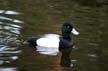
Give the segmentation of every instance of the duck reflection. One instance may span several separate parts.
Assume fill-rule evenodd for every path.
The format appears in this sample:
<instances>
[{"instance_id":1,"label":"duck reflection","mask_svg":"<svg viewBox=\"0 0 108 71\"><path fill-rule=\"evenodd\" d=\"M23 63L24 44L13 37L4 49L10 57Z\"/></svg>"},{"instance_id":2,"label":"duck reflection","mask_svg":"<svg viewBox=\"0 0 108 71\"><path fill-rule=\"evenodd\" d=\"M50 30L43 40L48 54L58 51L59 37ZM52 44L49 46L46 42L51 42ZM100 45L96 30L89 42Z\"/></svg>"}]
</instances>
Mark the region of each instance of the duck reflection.
<instances>
[{"instance_id":1,"label":"duck reflection","mask_svg":"<svg viewBox=\"0 0 108 71\"><path fill-rule=\"evenodd\" d=\"M64 48L60 47L60 51L62 52L60 63L61 66L66 67L71 67L71 62L70 55L73 48L71 47ZM72 44L72 46L73 46L73 45Z\"/></svg>"}]
</instances>

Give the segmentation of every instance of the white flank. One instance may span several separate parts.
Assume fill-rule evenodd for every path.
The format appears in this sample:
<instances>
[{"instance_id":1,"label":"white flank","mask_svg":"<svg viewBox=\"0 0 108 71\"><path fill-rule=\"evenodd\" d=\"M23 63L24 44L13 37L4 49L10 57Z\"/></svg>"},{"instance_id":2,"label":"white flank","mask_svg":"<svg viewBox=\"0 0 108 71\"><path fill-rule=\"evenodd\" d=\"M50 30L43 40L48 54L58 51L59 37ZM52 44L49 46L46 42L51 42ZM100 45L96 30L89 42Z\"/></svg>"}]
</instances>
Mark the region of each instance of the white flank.
<instances>
[{"instance_id":1,"label":"white flank","mask_svg":"<svg viewBox=\"0 0 108 71\"><path fill-rule=\"evenodd\" d=\"M37 45L40 46L46 47L51 48L49 47L54 48L58 48L59 47L59 43L60 41L58 36L56 35L51 34L51 36L50 34L46 35L44 35L46 36L37 40Z\"/></svg>"}]
</instances>

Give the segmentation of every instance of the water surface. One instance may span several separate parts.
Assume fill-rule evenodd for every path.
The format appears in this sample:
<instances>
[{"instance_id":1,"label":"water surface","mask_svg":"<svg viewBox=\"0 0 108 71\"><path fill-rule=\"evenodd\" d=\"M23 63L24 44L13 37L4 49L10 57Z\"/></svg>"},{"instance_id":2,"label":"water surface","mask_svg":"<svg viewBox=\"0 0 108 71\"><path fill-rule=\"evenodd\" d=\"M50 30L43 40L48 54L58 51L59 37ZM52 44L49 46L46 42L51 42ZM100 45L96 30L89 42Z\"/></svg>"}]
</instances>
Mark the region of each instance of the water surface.
<instances>
[{"instance_id":1,"label":"water surface","mask_svg":"<svg viewBox=\"0 0 108 71\"><path fill-rule=\"evenodd\" d=\"M26 0L20 1L12 0L10 1L6 0L0 2L0 63L1 67L13 67L18 68L19 71L37 71L35 70L42 71L91 71L106 71L108 70L107 66L108 66L108 55L107 40L107 31L106 27L108 16L108 11L107 9L108 7L106 3L97 3L100 5L95 4L95 2L91 0L90 4L87 5L82 2L73 1L69 0L64 1L60 0L41 0L43 1L35 0ZM73 63L73 67L69 68L70 67L62 67L59 65L60 61L61 53L60 53L56 56L54 56L42 55L37 52L23 43L25 41L30 37L42 34L48 33L52 33L61 34L60 29L63 22L68 21L66 20L73 22L76 28L80 33L80 35L78 36L72 36L73 39L75 43L76 47L71 53L70 58L71 58ZM19 59L13 60L12 59L13 56L16 56L13 58L17 58Z\"/></svg>"}]
</instances>

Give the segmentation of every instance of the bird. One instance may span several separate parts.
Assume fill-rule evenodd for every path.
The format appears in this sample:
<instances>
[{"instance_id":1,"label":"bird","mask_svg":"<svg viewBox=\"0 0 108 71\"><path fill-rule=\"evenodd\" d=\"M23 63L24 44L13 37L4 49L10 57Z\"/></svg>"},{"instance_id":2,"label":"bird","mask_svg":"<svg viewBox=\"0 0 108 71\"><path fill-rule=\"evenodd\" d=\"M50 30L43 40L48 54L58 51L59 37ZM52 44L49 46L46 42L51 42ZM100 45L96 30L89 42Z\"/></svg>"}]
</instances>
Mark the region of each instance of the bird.
<instances>
[{"instance_id":1,"label":"bird","mask_svg":"<svg viewBox=\"0 0 108 71\"><path fill-rule=\"evenodd\" d=\"M71 33L75 35L79 35L79 32L77 31L76 30L74 27L73 23L69 22L64 22L61 28L61 35L55 34L50 33L52 34L45 34L36 36L30 37L27 41L30 47L31 47L36 50L41 54L53 55L57 55L59 51L62 53L61 60L60 64L63 66L70 66L70 61L71 61L69 56L74 45L74 43L72 39L71 38Z\"/></svg>"}]
</instances>

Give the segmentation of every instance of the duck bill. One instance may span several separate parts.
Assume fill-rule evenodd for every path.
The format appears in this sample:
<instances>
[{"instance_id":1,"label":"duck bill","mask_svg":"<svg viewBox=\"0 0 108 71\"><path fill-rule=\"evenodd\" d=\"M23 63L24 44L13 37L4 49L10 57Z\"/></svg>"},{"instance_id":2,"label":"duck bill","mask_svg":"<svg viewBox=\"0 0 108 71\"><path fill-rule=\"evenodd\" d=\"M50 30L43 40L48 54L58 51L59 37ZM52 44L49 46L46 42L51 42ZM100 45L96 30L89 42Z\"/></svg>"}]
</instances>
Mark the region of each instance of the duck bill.
<instances>
[{"instance_id":1,"label":"duck bill","mask_svg":"<svg viewBox=\"0 0 108 71\"><path fill-rule=\"evenodd\" d=\"M79 35L79 32L75 30L77 29L73 28L71 32L73 33L71 34L78 35Z\"/></svg>"}]
</instances>

